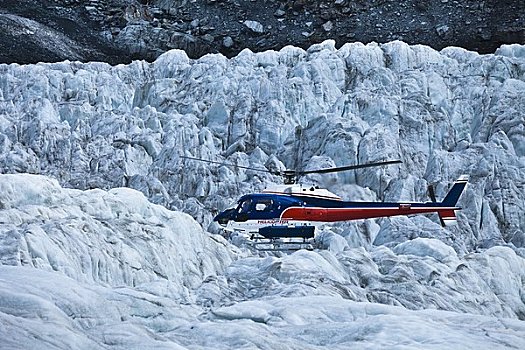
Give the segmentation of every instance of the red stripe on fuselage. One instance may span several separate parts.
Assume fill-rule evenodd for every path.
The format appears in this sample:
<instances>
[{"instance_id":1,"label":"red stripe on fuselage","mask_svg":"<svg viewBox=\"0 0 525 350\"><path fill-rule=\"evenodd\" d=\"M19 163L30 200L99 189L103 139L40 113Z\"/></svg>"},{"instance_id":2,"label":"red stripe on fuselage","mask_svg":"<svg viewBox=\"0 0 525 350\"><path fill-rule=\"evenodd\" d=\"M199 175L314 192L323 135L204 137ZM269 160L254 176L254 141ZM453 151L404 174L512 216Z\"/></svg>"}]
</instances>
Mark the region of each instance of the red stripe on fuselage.
<instances>
[{"instance_id":1,"label":"red stripe on fuselage","mask_svg":"<svg viewBox=\"0 0 525 350\"><path fill-rule=\"evenodd\" d=\"M327 208L305 207L289 207L281 214L281 219L298 220L325 222L332 222L384 217L400 215L407 215L428 213L437 212L450 212L450 211L458 208L429 207L417 208L359 208Z\"/></svg>"}]
</instances>

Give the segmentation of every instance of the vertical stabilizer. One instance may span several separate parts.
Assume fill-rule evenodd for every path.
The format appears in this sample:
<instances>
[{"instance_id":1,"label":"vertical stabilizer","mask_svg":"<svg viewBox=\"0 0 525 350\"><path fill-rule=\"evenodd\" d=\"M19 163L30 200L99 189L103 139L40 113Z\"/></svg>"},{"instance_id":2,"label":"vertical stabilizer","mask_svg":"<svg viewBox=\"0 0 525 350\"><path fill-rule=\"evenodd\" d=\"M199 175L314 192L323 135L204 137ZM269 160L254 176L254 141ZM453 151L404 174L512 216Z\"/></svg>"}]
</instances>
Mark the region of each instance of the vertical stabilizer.
<instances>
[{"instance_id":1,"label":"vertical stabilizer","mask_svg":"<svg viewBox=\"0 0 525 350\"><path fill-rule=\"evenodd\" d=\"M468 182L469 176L467 175L461 175L455 182L454 184L445 197L442 202L445 206L452 207L456 206L457 203L460 197Z\"/></svg>"},{"instance_id":2,"label":"vertical stabilizer","mask_svg":"<svg viewBox=\"0 0 525 350\"><path fill-rule=\"evenodd\" d=\"M454 184L447 194L442 202L442 205L448 207L455 207L458 201L468 182L469 176L467 175L461 175L455 182ZM457 220L455 210L449 210L442 210L438 211L438 215L443 226L451 226L457 224Z\"/></svg>"}]
</instances>

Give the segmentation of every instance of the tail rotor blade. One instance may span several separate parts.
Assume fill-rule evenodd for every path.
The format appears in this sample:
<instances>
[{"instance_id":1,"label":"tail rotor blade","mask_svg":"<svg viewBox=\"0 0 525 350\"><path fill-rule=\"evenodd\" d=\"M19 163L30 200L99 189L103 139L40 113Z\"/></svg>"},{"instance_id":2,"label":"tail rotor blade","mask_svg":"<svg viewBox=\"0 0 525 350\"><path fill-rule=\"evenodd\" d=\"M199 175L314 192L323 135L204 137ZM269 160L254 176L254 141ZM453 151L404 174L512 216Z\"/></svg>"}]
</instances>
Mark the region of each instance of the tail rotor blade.
<instances>
[{"instance_id":1,"label":"tail rotor blade","mask_svg":"<svg viewBox=\"0 0 525 350\"><path fill-rule=\"evenodd\" d=\"M428 188L428 194L432 202L435 203L437 202L433 185L431 184L429 184L427 188ZM440 222L441 226L444 227L446 226L445 222L441 216L442 215L438 215Z\"/></svg>"},{"instance_id":2,"label":"tail rotor blade","mask_svg":"<svg viewBox=\"0 0 525 350\"><path fill-rule=\"evenodd\" d=\"M433 185L429 184L428 187L428 193L430 198L434 203L437 202L434 189Z\"/></svg>"}]
</instances>

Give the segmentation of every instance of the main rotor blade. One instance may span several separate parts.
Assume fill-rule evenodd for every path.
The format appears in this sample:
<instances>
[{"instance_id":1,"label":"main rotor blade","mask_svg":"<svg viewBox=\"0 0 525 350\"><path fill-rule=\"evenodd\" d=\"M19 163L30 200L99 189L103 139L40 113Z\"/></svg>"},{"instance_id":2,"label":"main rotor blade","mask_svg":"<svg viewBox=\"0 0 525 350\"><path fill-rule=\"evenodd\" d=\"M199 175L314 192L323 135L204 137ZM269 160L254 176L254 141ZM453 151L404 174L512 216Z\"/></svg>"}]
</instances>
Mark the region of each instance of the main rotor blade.
<instances>
[{"instance_id":1,"label":"main rotor blade","mask_svg":"<svg viewBox=\"0 0 525 350\"><path fill-rule=\"evenodd\" d=\"M221 165L234 167L238 168L251 170L255 171L264 172L276 175L280 175L280 173L271 171L266 169L251 168L251 167L242 166L230 163L214 161L197 158L185 156L180 156L180 158L188 159L193 160L209 163Z\"/></svg>"},{"instance_id":2,"label":"main rotor blade","mask_svg":"<svg viewBox=\"0 0 525 350\"><path fill-rule=\"evenodd\" d=\"M368 163L357 165L346 166L340 167L336 167L323 169L306 171L297 172L296 174L299 175L303 175L317 173L328 173L344 171L352 170L356 169L372 167L386 165L401 163L403 162L400 160L393 160L391 161L380 162L372 163Z\"/></svg>"}]
</instances>

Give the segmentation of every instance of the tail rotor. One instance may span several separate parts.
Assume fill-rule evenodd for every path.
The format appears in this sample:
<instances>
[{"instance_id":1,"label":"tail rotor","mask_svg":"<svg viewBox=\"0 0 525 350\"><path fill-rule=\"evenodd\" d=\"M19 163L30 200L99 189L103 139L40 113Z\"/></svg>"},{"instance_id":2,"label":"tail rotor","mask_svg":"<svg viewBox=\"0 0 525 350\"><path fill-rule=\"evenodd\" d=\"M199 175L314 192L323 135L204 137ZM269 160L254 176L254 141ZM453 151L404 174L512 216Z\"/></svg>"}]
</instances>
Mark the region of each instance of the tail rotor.
<instances>
[{"instance_id":1,"label":"tail rotor","mask_svg":"<svg viewBox=\"0 0 525 350\"><path fill-rule=\"evenodd\" d=\"M434 186L431 184L429 184L427 188L428 190L428 194L430 198L433 203L437 203L437 200L435 194ZM445 222L442 217L441 215L438 215L440 222L441 226L444 227L446 226Z\"/></svg>"}]
</instances>

